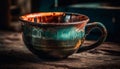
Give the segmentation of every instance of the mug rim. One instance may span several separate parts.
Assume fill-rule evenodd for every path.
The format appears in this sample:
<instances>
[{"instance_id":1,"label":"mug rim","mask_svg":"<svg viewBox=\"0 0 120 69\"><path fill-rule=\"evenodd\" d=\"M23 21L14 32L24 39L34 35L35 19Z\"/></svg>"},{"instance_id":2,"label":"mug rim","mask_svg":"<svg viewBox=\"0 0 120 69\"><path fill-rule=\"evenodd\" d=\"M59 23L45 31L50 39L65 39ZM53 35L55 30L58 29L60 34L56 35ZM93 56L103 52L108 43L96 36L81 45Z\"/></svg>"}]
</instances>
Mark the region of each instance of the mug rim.
<instances>
[{"instance_id":1,"label":"mug rim","mask_svg":"<svg viewBox=\"0 0 120 69\"><path fill-rule=\"evenodd\" d=\"M39 25L37 26L42 25L74 25L84 23L89 21L90 20L89 17L83 14L70 12L58 12L61 13L65 13L69 14L80 15L81 17L81 15L86 17L86 19L84 20L79 21L75 22L71 22L67 23L69 22L60 23L62 22L58 23L51 23L45 22L47 23L43 22L42 23L34 22L26 20L23 19L22 16L26 16L32 14L45 13L58 13L56 12L38 12L36 13L31 13L23 15L19 17L19 21L23 22L25 24L36 25L34 26Z\"/></svg>"}]
</instances>

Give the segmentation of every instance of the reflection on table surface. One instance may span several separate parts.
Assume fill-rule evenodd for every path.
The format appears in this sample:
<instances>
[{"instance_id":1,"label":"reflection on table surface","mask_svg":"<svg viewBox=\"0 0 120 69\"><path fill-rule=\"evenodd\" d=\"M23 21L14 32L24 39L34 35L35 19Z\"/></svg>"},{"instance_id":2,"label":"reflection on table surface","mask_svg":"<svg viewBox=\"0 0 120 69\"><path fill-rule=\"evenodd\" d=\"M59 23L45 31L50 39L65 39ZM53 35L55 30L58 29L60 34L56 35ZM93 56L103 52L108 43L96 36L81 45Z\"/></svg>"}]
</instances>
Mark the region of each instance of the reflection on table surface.
<instances>
[{"instance_id":1,"label":"reflection on table surface","mask_svg":"<svg viewBox=\"0 0 120 69\"><path fill-rule=\"evenodd\" d=\"M20 32L14 32L4 31L0 31L0 68L2 69L6 68L19 69L23 68L22 69L30 68L28 69L39 69L39 68L43 69L47 69L51 68L56 69L61 68L61 69L80 68L94 68L94 69L99 67L100 69L103 68L114 68L119 69L120 67L119 65L120 61L120 44L116 43L109 42L105 42L100 46L95 49L90 50L82 53L76 53L72 55L66 59L59 61L44 61L40 59L29 51L25 46L22 39L22 33ZM96 41L85 41L84 45L88 45L93 43Z\"/></svg>"}]
</instances>

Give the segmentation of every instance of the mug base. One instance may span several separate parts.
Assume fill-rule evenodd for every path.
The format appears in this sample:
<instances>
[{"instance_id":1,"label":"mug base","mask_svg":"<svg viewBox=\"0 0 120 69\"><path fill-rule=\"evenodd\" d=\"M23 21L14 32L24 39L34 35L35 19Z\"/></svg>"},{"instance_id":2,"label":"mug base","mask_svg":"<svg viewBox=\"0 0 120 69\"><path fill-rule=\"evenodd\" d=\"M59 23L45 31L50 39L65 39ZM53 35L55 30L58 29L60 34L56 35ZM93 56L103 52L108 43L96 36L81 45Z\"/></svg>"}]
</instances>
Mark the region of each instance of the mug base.
<instances>
[{"instance_id":1,"label":"mug base","mask_svg":"<svg viewBox=\"0 0 120 69\"><path fill-rule=\"evenodd\" d=\"M76 50L69 50L62 52L63 53L56 51L58 50L54 50L54 52L47 52L40 50L36 50L38 49L33 48L33 46L27 44L26 47L27 45L27 47L30 51L41 59L45 61L57 61L66 59L66 58L76 52Z\"/></svg>"}]
</instances>

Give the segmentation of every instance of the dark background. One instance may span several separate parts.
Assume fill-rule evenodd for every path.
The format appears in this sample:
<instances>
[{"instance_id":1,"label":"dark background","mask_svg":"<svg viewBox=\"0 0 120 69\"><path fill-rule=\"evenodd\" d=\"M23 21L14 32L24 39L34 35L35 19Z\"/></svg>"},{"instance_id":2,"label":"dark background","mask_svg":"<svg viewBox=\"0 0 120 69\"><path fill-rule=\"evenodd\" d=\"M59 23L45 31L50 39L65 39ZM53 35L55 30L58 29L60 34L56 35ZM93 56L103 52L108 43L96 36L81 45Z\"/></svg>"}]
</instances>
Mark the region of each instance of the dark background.
<instances>
[{"instance_id":1,"label":"dark background","mask_svg":"<svg viewBox=\"0 0 120 69\"><path fill-rule=\"evenodd\" d=\"M115 42L119 43L120 42L119 38L120 40L120 1L116 0L84 0L0 0L0 25L0 30L5 30L14 31L16 32L21 31L21 27L19 22L18 21L19 16L25 14L35 12L42 12L53 11L57 11L70 12L79 13L87 15L90 19L90 22L96 22L94 21L101 22L106 26L106 27L108 31L108 36L106 41ZM95 30L90 33L90 35L86 38L89 40L96 40L100 35L100 31L96 30Z\"/></svg>"}]
</instances>

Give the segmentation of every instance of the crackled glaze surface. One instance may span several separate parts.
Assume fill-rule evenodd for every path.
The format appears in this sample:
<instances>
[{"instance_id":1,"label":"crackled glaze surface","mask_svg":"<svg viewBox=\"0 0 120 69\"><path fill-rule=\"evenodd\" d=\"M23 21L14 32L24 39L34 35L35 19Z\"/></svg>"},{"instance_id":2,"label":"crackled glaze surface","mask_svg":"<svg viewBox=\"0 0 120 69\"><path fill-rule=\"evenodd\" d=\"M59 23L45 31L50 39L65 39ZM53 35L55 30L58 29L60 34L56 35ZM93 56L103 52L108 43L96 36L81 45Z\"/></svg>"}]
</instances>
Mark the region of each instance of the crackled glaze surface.
<instances>
[{"instance_id":1,"label":"crackled glaze surface","mask_svg":"<svg viewBox=\"0 0 120 69\"><path fill-rule=\"evenodd\" d=\"M46 54L43 56L49 57L45 55L47 54L48 56L48 54L53 57L53 56L57 58L57 57L62 58L63 58L74 53L80 46L83 38L84 38L85 33L84 28L84 22L82 26L82 24L79 24L80 26L77 25L76 27L76 25L64 27L61 26L60 28L59 26L52 28L54 27L45 27L47 26L40 28L42 27L28 26L24 25L23 28L24 31L23 32L24 40L28 48L32 49L33 50L38 54L41 55L42 54ZM36 52L37 51L39 52ZM41 51L41 54L40 53ZM43 52L45 53L42 53Z\"/></svg>"}]
</instances>

